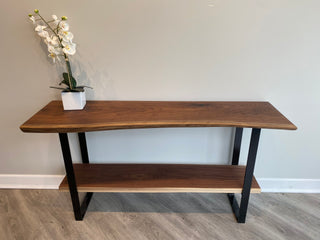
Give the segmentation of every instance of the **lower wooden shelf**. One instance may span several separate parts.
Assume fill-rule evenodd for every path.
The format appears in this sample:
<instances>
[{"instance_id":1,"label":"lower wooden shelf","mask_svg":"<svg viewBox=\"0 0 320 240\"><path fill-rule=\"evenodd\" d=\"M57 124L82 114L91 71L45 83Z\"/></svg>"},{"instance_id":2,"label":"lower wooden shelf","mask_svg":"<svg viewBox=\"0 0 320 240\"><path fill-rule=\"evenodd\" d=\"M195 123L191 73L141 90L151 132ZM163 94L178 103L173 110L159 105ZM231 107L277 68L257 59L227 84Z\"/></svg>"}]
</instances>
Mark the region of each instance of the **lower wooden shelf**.
<instances>
[{"instance_id":1,"label":"lower wooden shelf","mask_svg":"<svg viewBox=\"0 0 320 240\"><path fill-rule=\"evenodd\" d=\"M183 164L73 164L74 168L78 190L80 192L153 192L157 193L166 192L196 192L219 193L241 193L245 170L245 166L219 165L205 165ZM261 190L255 178L253 177L251 192L260 194ZM64 191L69 191L67 179L66 176L60 185L59 190Z\"/></svg>"}]
</instances>

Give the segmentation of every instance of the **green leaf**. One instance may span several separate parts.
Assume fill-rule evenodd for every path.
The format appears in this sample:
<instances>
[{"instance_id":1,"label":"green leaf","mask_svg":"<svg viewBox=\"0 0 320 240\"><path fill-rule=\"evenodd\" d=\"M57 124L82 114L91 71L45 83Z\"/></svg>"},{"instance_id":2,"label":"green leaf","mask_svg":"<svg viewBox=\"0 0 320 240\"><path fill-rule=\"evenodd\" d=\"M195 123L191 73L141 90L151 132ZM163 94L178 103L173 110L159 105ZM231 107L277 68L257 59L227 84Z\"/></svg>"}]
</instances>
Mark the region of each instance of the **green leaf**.
<instances>
[{"instance_id":1,"label":"green leaf","mask_svg":"<svg viewBox=\"0 0 320 240\"><path fill-rule=\"evenodd\" d=\"M71 92L84 92L84 89L80 87L78 87L76 88L71 90Z\"/></svg>"},{"instance_id":2,"label":"green leaf","mask_svg":"<svg viewBox=\"0 0 320 240\"><path fill-rule=\"evenodd\" d=\"M59 84L59 85L64 84L68 86L68 87L72 89L76 88L77 84L76 81L72 75L70 75L71 85L70 87L69 74L65 72L63 74L63 79Z\"/></svg>"},{"instance_id":3,"label":"green leaf","mask_svg":"<svg viewBox=\"0 0 320 240\"><path fill-rule=\"evenodd\" d=\"M62 90L66 90L67 88L58 87L50 86L50 88L51 88Z\"/></svg>"},{"instance_id":4,"label":"green leaf","mask_svg":"<svg viewBox=\"0 0 320 240\"><path fill-rule=\"evenodd\" d=\"M84 85L79 86L77 87L86 88L84 87L88 88L93 89L92 87Z\"/></svg>"}]
</instances>

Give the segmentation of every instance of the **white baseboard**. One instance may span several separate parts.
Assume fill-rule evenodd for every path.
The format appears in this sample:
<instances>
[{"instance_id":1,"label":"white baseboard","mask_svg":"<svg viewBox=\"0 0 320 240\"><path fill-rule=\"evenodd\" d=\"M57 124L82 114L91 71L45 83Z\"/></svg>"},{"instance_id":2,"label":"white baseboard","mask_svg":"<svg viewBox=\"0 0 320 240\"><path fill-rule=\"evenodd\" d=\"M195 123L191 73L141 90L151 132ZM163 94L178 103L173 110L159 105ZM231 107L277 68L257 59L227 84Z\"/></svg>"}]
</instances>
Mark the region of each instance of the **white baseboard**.
<instances>
[{"instance_id":1,"label":"white baseboard","mask_svg":"<svg viewBox=\"0 0 320 240\"><path fill-rule=\"evenodd\" d=\"M1 188L10 189L58 189L59 186L61 182L64 177L64 175L27 175L7 174L0 174L0 190Z\"/></svg>"},{"instance_id":2,"label":"white baseboard","mask_svg":"<svg viewBox=\"0 0 320 240\"><path fill-rule=\"evenodd\" d=\"M261 188L262 192L274 192L293 193L320 193L320 179L305 179L273 178L257 178L257 180Z\"/></svg>"},{"instance_id":3,"label":"white baseboard","mask_svg":"<svg viewBox=\"0 0 320 240\"><path fill-rule=\"evenodd\" d=\"M65 175L27 175L5 174L0 174L0 189L58 189L61 182ZM298 179L276 178L256 178L263 192L271 192L304 193L320 193L320 179Z\"/></svg>"}]
</instances>

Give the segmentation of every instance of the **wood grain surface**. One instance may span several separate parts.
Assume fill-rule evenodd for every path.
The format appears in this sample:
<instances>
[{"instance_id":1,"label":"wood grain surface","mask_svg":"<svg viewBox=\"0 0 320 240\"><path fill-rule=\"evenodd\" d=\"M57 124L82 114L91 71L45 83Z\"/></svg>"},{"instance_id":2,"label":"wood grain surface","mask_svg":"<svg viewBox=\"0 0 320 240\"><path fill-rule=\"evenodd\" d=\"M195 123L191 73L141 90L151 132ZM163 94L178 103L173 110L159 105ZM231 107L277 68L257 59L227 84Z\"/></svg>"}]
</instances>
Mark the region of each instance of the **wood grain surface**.
<instances>
[{"instance_id":1,"label":"wood grain surface","mask_svg":"<svg viewBox=\"0 0 320 240\"><path fill-rule=\"evenodd\" d=\"M154 101L88 101L83 110L65 111L63 109L61 101L52 101L27 121L20 127L23 132L38 132L49 133L58 132L62 133L69 132L82 132L106 130L119 129L142 128L177 127L239 127L260 128L283 129L294 130L297 128L268 102L176 102Z\"/></svg>"},{"instance_id":2,"label":"wood grain surface","mask_svg":"<svg viewBox=\"0 0 320 240\"><path fill-rule=\"evenodd\" d=\"M219 165L172 164L74 164L74 168L78 190L80 192L201 192L224 193L241 193L242 189L245 170L245 166ZM257 193L261 192L260 188L254 177L253 178L251 193ZM59 189L63 191L69 191L68 184L66 176L60 185Z\"/></svg>"}]
</instances>

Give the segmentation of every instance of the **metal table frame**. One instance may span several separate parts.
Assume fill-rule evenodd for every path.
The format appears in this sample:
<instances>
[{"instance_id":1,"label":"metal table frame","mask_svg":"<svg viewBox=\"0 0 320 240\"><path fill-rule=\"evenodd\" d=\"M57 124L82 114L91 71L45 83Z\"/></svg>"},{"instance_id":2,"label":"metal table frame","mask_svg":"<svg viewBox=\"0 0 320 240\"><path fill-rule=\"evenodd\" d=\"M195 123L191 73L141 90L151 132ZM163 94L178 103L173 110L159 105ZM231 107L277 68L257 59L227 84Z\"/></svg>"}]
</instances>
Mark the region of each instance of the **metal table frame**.
<instances>
[{"instance_id":1,"label":"metal table frame","mask_svg":"<svg viewBox=\"0 0 320 240\"><path fill-rule=\"evenodd\" d=\"M251 138L250 143L245 173L242 190L241 197L240 207L235 197L234 193L228 193L228 197L232 207L234 213L238 223L245 223L251 188L252 181L254 169L258 147L261 130L260 128L252 128ZM84 200L80 203L75 176L70 149L68 137L67 133L59 133L59 137L64 161L70 193L74 212L75 219L78 221L84 220L83 219L93 194L92 192L86 193ZM233 150L232 165L239 165L239 160L243 128L237 127L235 131L235 136ZM79 132L78 135L81 153L82 161L84 163L89 163L89 158L88 153L85 132Z\"/></svg>"}]
</instances>

